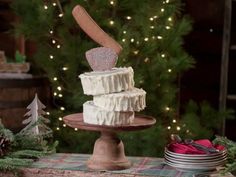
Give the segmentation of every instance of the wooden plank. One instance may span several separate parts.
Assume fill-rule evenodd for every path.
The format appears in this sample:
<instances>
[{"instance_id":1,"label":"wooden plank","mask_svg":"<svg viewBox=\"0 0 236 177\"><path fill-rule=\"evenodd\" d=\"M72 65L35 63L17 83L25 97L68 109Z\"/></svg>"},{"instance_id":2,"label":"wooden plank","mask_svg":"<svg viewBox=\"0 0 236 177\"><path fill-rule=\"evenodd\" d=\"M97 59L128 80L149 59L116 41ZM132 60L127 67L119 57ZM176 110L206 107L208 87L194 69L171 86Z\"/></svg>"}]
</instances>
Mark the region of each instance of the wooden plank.
<instances>
[{"instance_id":1,"label":"wooden plank","mask_svg":"<svg viewBox=\"0 0 236 177\"><path fill-rule=\"evenodd\" d=\"M0 72L3 73L26 73L28 72L30 68L30 64L28 63L3 63L1 64L0 65Z\"/></svg>"},{"instance_id":2,"label":"wooden plank","mask_svg":"<svg viewBox=\"0 0 236 177\"><path fill-rule=\"evenodd\" d=\"M10 129L15 132L17 132L22 129L25 125L22 124L22 122L25 118L24 119L24 114L28 111L24 108L13 108L9 109L6 109L0 110L0 115L2 122L6 128Z\"/></svg>"},{"instance_id":3,"label":"wooden plank","mask_svg":"<svg viewBox=\"0 0 236 177\"><path fill-rule=\"evenodd\" d=\"M221 68L220 87L219 105L219 109L222 111L225 111L226 107L227 90L228 80L228 70L229 56L230 40L231 34L230 36L231 26L232 7L232 1L230 0L225 0L224 24L223 33L222 55L221 64ZM225 118L223 118L222 127L222 134L224 137L225 133Z\"/></svg>"},{"instance_id":4,"label":"wooden plank","mask_svg":"<svg viewBox=\"0 0 236 177\"><path fill-rule=\"evenodd\" d=\"M236 100L236 95L227 95L227 99L232 100Z\"/></svg>"},{"instance_id":5,"label":"wooden plank","mask_svg":"<svg viewBox=\"0 0 236 177\"><path fill-rule=\"evenodd\" d=\"M34 87L38 87L44 85L50 85L49 81L45 78L47 77L40 77L42 76L38 77L29 78L21 79L0 79L0 88L17 88L15 87L19 88Z\"/></svg>"},{"instance_id":6,"label":"wooden plank","mask_svg":"<svg viewBox=\"0 0 236 177\"><path fill-rule=\"evenodd\" d=\"M13 1L11 0L0 0L0 2L5 3L11 3Z\"/></svg>"},{"instance_id":7,"label":"wooden plank","mask_svg":"<svg viewBox=\"0 0 236 177\"><path fill-rule=\"evenodd\" d=\"M232 50L236 50L236 45L231 45L230 48ZM236 1L236 0L235 0L235 1Z\"/></svg>"},{"instance_id":8,"label":"wooden plank","mask_svg":"<svg viewBox=\"0 0 236 177\"><path fill-rule=\"evenodd\" d=\"M1 107L1 103L6 103L6 104L11 102L14 103L14 102L28 100L28 89L23 88L19 88L15 87L16 88L3 88L1 89L0 87L0 109Z\"/></svg>"},{"instance_id":9,"label":"wooden plank","mask_svg":"<svg viewBox=\"0 0 236 177\"><path fill-rule=\"evenodd\" d=\"M24 115L27 111L26 108L32 101L36 93L37 93L40 99L44 104L48 106L52 105L51 91L50 84L47 78L43 77L36 77L38 78L16 79L0 79L0 118L1 118L4 125L8 128L16 132L22 128L23 128L22 121L24 119Z\"/></svg>"}]
</instances>

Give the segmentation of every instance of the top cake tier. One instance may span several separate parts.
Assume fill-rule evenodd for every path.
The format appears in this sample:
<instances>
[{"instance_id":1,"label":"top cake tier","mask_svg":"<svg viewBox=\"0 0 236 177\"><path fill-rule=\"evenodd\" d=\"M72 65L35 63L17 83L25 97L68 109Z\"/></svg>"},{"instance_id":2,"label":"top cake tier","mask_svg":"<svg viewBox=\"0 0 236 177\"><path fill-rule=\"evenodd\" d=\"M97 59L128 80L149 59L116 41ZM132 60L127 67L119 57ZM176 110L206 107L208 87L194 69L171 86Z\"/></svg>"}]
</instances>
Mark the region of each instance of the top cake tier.
<instances>
[{"instance_id":1,"label":"top cake tier","mask_svg":"<svg viewBox=\"0 0 236 177\"><path fill-rule=\"evenodd\" d=\"M83 74L79 75L79 77L81 80L84 93L84 94L89 95L97 95L106 94L124 91L134 88L134 84L133 75L134 75L133 70L131 67L126 68L126 67L122 68L113 68L112 70L106 71L101 71L103 72L97 71L87 72Z\"/></svg>"}]
</instances>

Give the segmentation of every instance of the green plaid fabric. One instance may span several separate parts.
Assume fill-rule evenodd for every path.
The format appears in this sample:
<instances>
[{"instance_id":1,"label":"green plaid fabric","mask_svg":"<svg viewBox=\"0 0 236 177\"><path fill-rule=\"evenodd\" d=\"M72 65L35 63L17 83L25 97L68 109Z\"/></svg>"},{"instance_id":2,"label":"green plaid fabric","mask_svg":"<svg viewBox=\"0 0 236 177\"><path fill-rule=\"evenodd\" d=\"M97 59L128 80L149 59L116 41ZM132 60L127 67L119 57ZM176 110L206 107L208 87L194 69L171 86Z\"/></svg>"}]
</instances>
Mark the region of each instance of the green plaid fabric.
<instances>
[{"instance_id":1,"label":"green plaid fabric","mask_svg":"<svg viewBox=\"0 0 236 177\"><path fill-rule=\"evenodd\" d=\"M196 175L196 173L191 171L189 172L185 172L176 170L176 169L169 166L164 163L163 159L159 158L143 157L128 157L128 159L132 162L132 166L130 169L115 171L109 171L110 173L119 174L131 174L138 175L155 176L176 177L192 177ZM52 169L85 171L87 172L92 170L86 167L86 162L91 155L81 154L73 154L57 153L49 156L44 157L33 163L32 167L35 168L48 168Z\"/></svg>"}]
</instances>

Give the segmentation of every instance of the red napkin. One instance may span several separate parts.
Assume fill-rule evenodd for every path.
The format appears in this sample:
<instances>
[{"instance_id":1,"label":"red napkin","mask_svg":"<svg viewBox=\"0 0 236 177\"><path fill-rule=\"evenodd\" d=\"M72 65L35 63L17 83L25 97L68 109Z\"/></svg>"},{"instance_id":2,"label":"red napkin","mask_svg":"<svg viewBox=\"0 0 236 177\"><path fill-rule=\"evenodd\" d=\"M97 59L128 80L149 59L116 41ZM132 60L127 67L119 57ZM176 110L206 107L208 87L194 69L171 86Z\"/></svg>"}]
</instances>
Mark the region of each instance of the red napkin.
<instances>
[{"instance_id":1,"label":"red napkin","mask_svg":"<svg viewBox=\"0 0 236 177\"><path fill-rule=\"evenodd\" d=\"M201 150L199 150L193 146L189 144L179 143L171 143L168 147L169 150L176 153L185 154L205 154L207 153ZM220 150L220 151L225 149L225 147L221 145L213 145L212 142L207 139L201 139L203 140L199 140L193 141L196 143L207 147L210 148L214 147L215 148L219 150Z\"/></svg>"}]
</instances>

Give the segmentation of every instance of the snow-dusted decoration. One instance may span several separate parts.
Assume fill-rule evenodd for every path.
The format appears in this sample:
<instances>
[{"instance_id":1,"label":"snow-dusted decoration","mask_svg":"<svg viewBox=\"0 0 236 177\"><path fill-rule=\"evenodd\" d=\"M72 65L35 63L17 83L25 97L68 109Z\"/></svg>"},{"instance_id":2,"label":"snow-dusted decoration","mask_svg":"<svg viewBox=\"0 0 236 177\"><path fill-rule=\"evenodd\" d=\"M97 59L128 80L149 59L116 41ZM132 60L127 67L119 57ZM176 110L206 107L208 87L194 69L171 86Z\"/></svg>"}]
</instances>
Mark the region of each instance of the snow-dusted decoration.
<instances>
[{"instance_id":1,"label":"snow-dusted decoration","mask_svg":"<svg viewBox=\"0 0 236 177\"><path fill-rule=\"evenodd\" d=\"M46 113L44 110L46 107L38 98L37 94L35 94L35 98L34 99L27 107L28 111L29 110L24 116L25 116L29 117L22 122L23 124L27 124L21 131L21 133L32 134L34 135L45 134L51 133L52 131L50 128L45 125L45 123L49 123L49 120L43 117Z\"/></svg>"},{"instance_id":2,"label":"snow-dusted decoration","mask_svg":"<svg viewBox=\"0 0 236 177\"><path fill-rule=\"evenodd\" d=\"M23 55L21 55L18 53L16 58L17 58L18 61L22 61L22 63L7 63L4 51L1 51L0 49L0 73L26 73L28 72L30 68L30 64L28 62L24 62L22 58L23 58Z\"/></svg>"}]
</instances>

